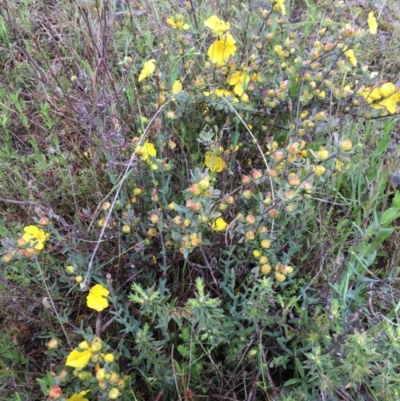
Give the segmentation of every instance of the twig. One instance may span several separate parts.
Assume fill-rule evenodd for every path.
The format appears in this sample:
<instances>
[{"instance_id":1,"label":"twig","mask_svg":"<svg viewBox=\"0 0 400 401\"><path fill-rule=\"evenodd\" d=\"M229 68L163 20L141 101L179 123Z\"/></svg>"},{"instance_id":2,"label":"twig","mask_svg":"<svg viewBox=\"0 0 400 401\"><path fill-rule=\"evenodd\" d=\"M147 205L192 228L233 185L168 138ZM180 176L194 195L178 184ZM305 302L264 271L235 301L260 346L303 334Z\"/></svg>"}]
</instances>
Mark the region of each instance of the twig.
<instances>
[{"instance_id":1,"label":"twig","mask_svg":"<svg viewBox=\"0 0 400 401\"><path fill-rule=\"evenodd\" d=\"M179 388L174 365L174 354L173 356L174 350L174 344L172 344L171 353L171 359L172 367L174 378L175 385L176 387L177 395L179 399L179 401L182 401L182 397L181 399ZM158 397L157 398L158 400Z\"/></svg>"}]
</instances>

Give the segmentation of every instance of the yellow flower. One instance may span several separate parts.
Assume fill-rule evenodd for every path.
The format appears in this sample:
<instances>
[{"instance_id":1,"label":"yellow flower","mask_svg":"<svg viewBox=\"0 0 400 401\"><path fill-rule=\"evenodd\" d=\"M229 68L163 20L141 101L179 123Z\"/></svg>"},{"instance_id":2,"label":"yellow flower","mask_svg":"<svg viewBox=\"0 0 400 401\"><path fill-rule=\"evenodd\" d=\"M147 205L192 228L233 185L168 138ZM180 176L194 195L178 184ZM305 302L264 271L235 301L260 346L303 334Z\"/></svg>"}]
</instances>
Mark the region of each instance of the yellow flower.
<instances>
[{"instance_id":1,"label":"yellow flower","mask_svg":"<svg viewBox=\"0 0 400 401\"><path fill-rule=\"evenodd\" d=\"M379 88L379 92L382 97L388 97L392 95L396 92L396 89L393 83L389 82L384 84Z\"/></svg>"},{"instance_id":2,"label":"yellow flower","mask_svg":"<svg viewBox=\"0 0 400 401\"><path fill-rule=\"evenodd\" d=\"M275 4L274 9L276 8L280 10L282 14L283 15L285 16L286 15L285 4L285 0L275 0L274 2Z\"/></svg>"},{"instance_id":3,"label":"yellow flower","mask_svg":"<svg viewBox=\"0 0 400 401\"><path fill-rule=\"evenodd\" d=\"M182 16L178 16L171 18L167 18L166 22L174 29L181 30L186 30L190 29L190 25L183 23L182 18Z\"/></svg>"},{"instance_id":4,"label":"yellow flower","mask_svg":"<svg viewBox=\"0 0 400 401\"><path fill-rule=\"evenodd\" d=\"M91 390L84 390L86 391L82 391L78 394L76 393L74 394L65 401L88 401L88 399L84 396Z\"/></svg>"},{"instance_id":5,"label":"yellow flower","mask_svg":"<svg viewBox=\"0 0 400 401\"><path fill-rule=\"evenodd\" d=\"M108 301L106 297L109 295L109 291L103 286L100 284L96 284L95 286L91 288L89 293L87 297L87 305L88 307L97 311L100 312L104 309L108 307Z\"/></svg>"},{"instance_id":6,"label":"yellow flower","mask_svg":"<svg viewBox=\"0 0 400 401\"><path fill-rule=\"evenodd\" d=\"M81 351L76 350L78 349L74 349L68 356L66 361L65 366L69 366L74 368L80 370L84 369L88 364L91 357L91 351L92 350L88 349Z\"/></svg>"},{"instance_id":7,"label":"yellow flower","mask_svg":"<svg viewBox=\"0 0 400 401\"><path fill-rule=\"evenodd\" d=\"M230 29L230 24L229 22L225 23L224 21L219 19L216 15L213 15L204 21L204 25L210 29L215 35L221 35L223 34Z\"/></svg>"},{"instance_id":8,"label":"yellow flower","mask_svg":"<svg viewBox=\"0 0 400 401\"><path fill-rule=\"evenodd\" d=\"M138 79L139 83L140 82L144 79L152 75L154 72L156 68L155 62L157 61L155 59L151 59L151 60L145 62Z\"/></svg>"},{"instance_id":9,"label":"yellow flower","mask_svg":"<svg viewBox=\"0 0 400 401\"><path fill-rule=\"evenodd\" d=\"M177 80L173 83L172 88L172 93L175 94L176 94L182 91L183 87L181 82L179 81L181 80Z\"/></svg>"},{"instance_id":10,"label":"yellow flower","mask_svg":"<svg viewBox=\"0 0 400 401\"><path fill-rule=\"evenodd\" d=\"M396 113L397 111L397 105L400 101L400 93L397 93L385 99L376 104L372 104L371 106L376 109L380 109L385 108L392 114Z\"/></svg>"},{"instance_id":11,"label":"yellow flower","mask_svg":"<svg viewBox=\"0 0 400 401\"><path fill-rule=\"evenodd\" d=\"M357 60L355 56L354 51L351 49L348 50L344 52L344 53L348 59L351 64L355 67L357 66Z\"/></svg>"},{"instance_id":12,"label":"yellow flower","mask_svg":"<svg viewBox=\"0 0 400 401\"><path fill-rule=\"evenodd\" d=\"M24 227L24 233L22 236L22 238L24 245L32 246L34 244L34 249L38 251L42 250L44 247L44 242L48 239L50 235L46 233L41 229L33 225L28 226Z\"/></svg>"},{"instance_id":13,"label":"yellow flower","mask_svg":"<svg viewBox=\"0 0 400 401\"><path fill-rule=\"evenodd\" d=\"M234 93L239 96L242 96L244 92L244 86L245 86L249 83L250 79L249 75L245 72L237 71L228 77L227 81L229 85L234 86Z\"/></svg>"},{"instance_id":14,"label":"yellow flower","mask_svg":"<svg viewBox=\"0 0 400 401\"><path fill-rule=\"evenodd\" d=\"M151 157L155 157L156 155L156 150L154 144L150 142L146 141L142 146L137 147L137 152L140 156L143 161L147 161L149 160L149 156Z\"/></svg>"},{"instance_id":15,"label":"yellow flower","mask_svg":"<svg viewBox=\"0 0 400 401\"><path fill-rule=\"evenodd\" d=\"M336 170L341 172L349 169L351 165L350 163L345 163L344 161L337 159L335 161L335 168Z\"/></svg>"},{"instance_id":16,"label":"yellow flower","mask_svg":"<svg viewBox=\"0 0 400 401\"><path fill-rule=\"evenodd\" d=\"M259 73L253 73L251 77L251 80L254 82L262 83L263 82L263 78L261 74Z\"/></svg>"},{"instance_id":17,"label":"yellow flower","mask_svg":"<svg viewBox=\"0 0 400 401\"><path fill-rule=\"evenodd\" d=\"M366 88L366 89L358 91L357 93L360 95L370 104L382 98L382 96L380 93L378 88L374 88L372 91L371 88Z\"/></svg>"},{"instance_id":18,"label":"yellow flower","mask_svg":"<svg viewBox=\"0 0 400 401\"><path fill-rule=\"evenodd\" d=\"M215 156L210 152L206 152L205 161L205 166L209 168L211 172L221 172L225 169L226 165L226 164L223 159L219 156Z\"/></svg>"},{"instance_id":19,"label":"yellow flower","mask_svg":"<svg viewBox=\"0 0 400 401\"><path fill-rule=\"evenodd\" d=\"M219 65L217 66L222 66L228 61L229 57L234 55L236 51L235 41L232 35L228 33L228 34L223 35L212 44L209 48L207 53L212 63Z\"/></svg>"},{"instance_id":20,"label":"yellow flower","mask_svg":"<svg viewBox=\"0 0 400 401\"><path fill-rule=\"evenodd\" d=\"M226 98L227 97L231 97L235 99L234 101L238 101L237 100L232 92L229 91L224 89L216 89L213 93L218 97L222 97Z\"/></svg>"},{"instance_id":21,"label":"yellow flower","mask_svg":"<svg viewBox=\"0 0 400 401\"><path fill-rule=\"evenodd\" d=\"M245 92L241 97L241 101L245 103L249 102L249 98L247 94Z\"/></svg>"},{"instance_id":22,"label":"yellow flower","mask_svg":"<svg viewBox=\"0 0 400 401\"><path fill-rule=\"evenodd\" d=\"M279 57L282 58L284 57L285 53L285 51L284 51L282 46L280 45L275 45L274 47L274 51L277 52Z\"/></svg>"},{"instance_id":23,"label":"yellow flower","mask_svg":"<svg viewBox=\"0 0 400 401\"><path fill-rule=\"evenodd\" d=\"M217 89L211 92L203 92L204 96L208 96L207 97L213 94L218 97L225 98L230 98L229 100L233 102L238 102L238 100L234 95L233 93L225 89Z\"/></svg>"},{"instance_id":24,"label":"yellow flower","mask_svg":"<svg viewBox=\"0 0 400 401\"><path fill-rule=\"evenodd\" d=\"M220 217L215 220L211 226L214 231L218 232L225 231L228 225L223 218Z\"/></svg>"},{"instance_id":25,"label":"yellow flower","mask_svg":"<svg viewBox=\"0 0 400 401\"><path fill-rule=\"evenodd\" d=\"M381 110L386 108L391 114L396 113L397 109L397 105L400 101L400 92L398 92L393 84L389 82L382 85L378 88L370 89L372 88L367 88L360 91L357 93L360 95L366 100L368 104L375 109Z\"/></svg>"},{"instance_id":26,"label":"yellow flower","mask_svg":"<svg viewBox=\"0 0 400 401\"><path fill-rule=\"evenodd\" d=\"M368 22L369 30L370 34L374 35L378 33L377 32L378 25L375 17L373 11L370 11L368 15Z\"/></svg>"}]
</instances>

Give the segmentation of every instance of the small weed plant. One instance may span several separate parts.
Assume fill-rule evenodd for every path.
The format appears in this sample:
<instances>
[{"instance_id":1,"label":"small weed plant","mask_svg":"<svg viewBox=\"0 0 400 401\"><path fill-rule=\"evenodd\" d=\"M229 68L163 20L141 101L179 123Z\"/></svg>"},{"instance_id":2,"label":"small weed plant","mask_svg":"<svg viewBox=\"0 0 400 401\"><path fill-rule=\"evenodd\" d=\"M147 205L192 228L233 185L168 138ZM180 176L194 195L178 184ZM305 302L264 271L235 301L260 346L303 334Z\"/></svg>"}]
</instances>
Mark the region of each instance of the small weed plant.
<instances>
[{"instance_id":1,"label":"small weed plant","mask_svg":"<svg viewBox=\"0 0 400 401\"><path fill-rule=\"evenodd\" d=\"M400 194L396 189L398 151L395 137L400 91L395 78L382 75L379 62L368 65L366 48L382 30L379 20L383 6L368 4L368 10L354 9L342 1L297 4L288 0L228 2L223 6L209 2L120 1L62 2L31 0L6 2L0 10L0 103L2 132L0 153L1 261L0 286L3 307L0 313L0 382L4 400L57 400L62 401L127 400L379 400L396 401L400 399L399 259L397 222L400 216Z\"/></svg>"}]
</instances>

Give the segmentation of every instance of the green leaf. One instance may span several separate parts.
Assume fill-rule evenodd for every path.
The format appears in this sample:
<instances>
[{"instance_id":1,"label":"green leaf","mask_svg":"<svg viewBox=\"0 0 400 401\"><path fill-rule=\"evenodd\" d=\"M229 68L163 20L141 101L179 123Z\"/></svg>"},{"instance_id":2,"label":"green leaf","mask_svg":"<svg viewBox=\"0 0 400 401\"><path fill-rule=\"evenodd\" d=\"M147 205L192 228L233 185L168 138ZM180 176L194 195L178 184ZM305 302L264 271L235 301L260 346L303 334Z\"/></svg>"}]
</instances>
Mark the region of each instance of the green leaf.
<instances>
[{"instance_id":1,"label":"green leaf","mask_svg":"<svg viewBox=\"0 0 400 401\"><path fill-rule=\"evenodd\" d=\"M294 378L289 380L284 383L284 387L287 387L292 385L299 384L303 383L303 380L301 379Z\"/></svg>"},{"instance_id":2,"label":"green leaf","mask_svg":"<svg viewBox=\"0 0 400 401\"><path fill-rule=\"evenodd\" d=\"M302 364L300 360L296 357L295 360L295 365L302 379L303 378L305 377L305 372ZM299 380L297 379L291 379L294 380ZM287 381L285 384L286 385Z\"/></svg>"},{"instance_id":3,"label":"green leaf","mask_svg":"<svg viewBox=\"0 0 400 401\"><path fill-rule=\"evenodd\" d=\"M392 201L392 207L394 207L400 209L400 191L395 191L395 195Z\"/></svg>"},{"instance_id":4,"label":"green leaf","mask_svg":"<svg viewBox=\"0 0 400 401\"><path fill-rule=\"evenodd\" d=\"M380 223L382 227L390 224L391 223L396 219L400 217L400 212L398 208L394 208L392 207L383 212Z\"/></svg>"}]
</instances>

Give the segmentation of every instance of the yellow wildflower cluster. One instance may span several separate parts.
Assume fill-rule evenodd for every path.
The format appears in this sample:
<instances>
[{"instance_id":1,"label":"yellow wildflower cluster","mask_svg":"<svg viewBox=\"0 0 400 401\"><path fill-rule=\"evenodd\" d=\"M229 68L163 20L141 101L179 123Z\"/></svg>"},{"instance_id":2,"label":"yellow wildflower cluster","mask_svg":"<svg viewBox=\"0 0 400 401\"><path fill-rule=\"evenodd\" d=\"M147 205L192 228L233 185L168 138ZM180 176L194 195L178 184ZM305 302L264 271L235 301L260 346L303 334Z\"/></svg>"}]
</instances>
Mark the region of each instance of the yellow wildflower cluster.
<instances>
[{"instance_id":1,"label":"yellow wildflower cluster","mask_svg":"<svg viewBox=\"0 0 400 401\"><path fill-rule=\"evenodd\" d=\"M23 248L17 254L21 256L30 257L34 255L39 253L44 247L45 242L47 241L51 234L45 232L44 230L38 227L33 225L28 226L24 227L23 231L24 231L23 235L17 240L17 244L19 248ZM16 251L12 250L9 255L11 260L16 253Z\"/></svg>"},{"instance_id":2,"label":"yellow wildflower cluster","mask_svg":"<svg viewBox=\"0 0 400 401\"><path fill-rule=\"evenodd\" d=\"M138 146L136 149L137 153L144 162L150 163L152 158L156 157L157 153L154 144L148 141L144 141L146 142L141 146Z\"/></svg>"},{"instance_id":3,"label":"yellow wildflower cluster","mask_svg":"<svg viewBox=\"0 0 400 401\"><path fill-rule=\"evenodd\" d=\"M397 109L397 105L400 101L400 91L393 83L389 82L384 84L379 87L371 88L369 87L360 89L357 93L363 97L372 108L380 110L385 109L392 114L396 113Z\"/></svg>"},{"instance_id":4,"label":"yellow wildflower cluster","mask_svg":"<svg viewBox=\"0 0 400 401\"><path fill-rule=\"evenodd\" d=\"M190 25L187 25L189 24L183 22L183 18L181 15L177 15L177 16L171 18L167 18L166 20L167 24L171 26L173 30L174 29L175 29L179 31L184 31L190 29Z\"/></svg>"},{"instance_id":5,"label":"yellow wildflower cluster","mask_svg":"<svg viewBox=\"0 0 400 401\"><path fill-rule=\"evenodd\" d=\"M108 399L116 399L119 397L128 377L126 376L122 378L119 374L115 372L115 356L111 353L103 353L104 346L101 339L97 337L90 342L82 341L77 348L70 352L64 366L74 368L73 375L83 381L95 376L99 389L107 391ZM78 393L75 393L65 401L81 401L88 400L84 397L91 390L84 390ZM60 381L65 382L68 375L68 370L62 370L59 375ZM91 369L87 368L91 363ZM93 367L94 371L92 372Z\"/></svg>"},{"instance_id":6,"label":"yellow wildflower cluster","mask_svg":"<svg viewBox=\"0 0 400 401\"><path fill-rule=\"evenodd\" d=\"M232 56L236 53L236 42L232 35L226 32L230 29L230 24L220 20L217 16L213 15L204 22L204 25L210 29L214 35L217 35L217 39L209 48L207 53L212 63L221 66L225 65L228 60Z\"/></svg>"}]
</instances>

